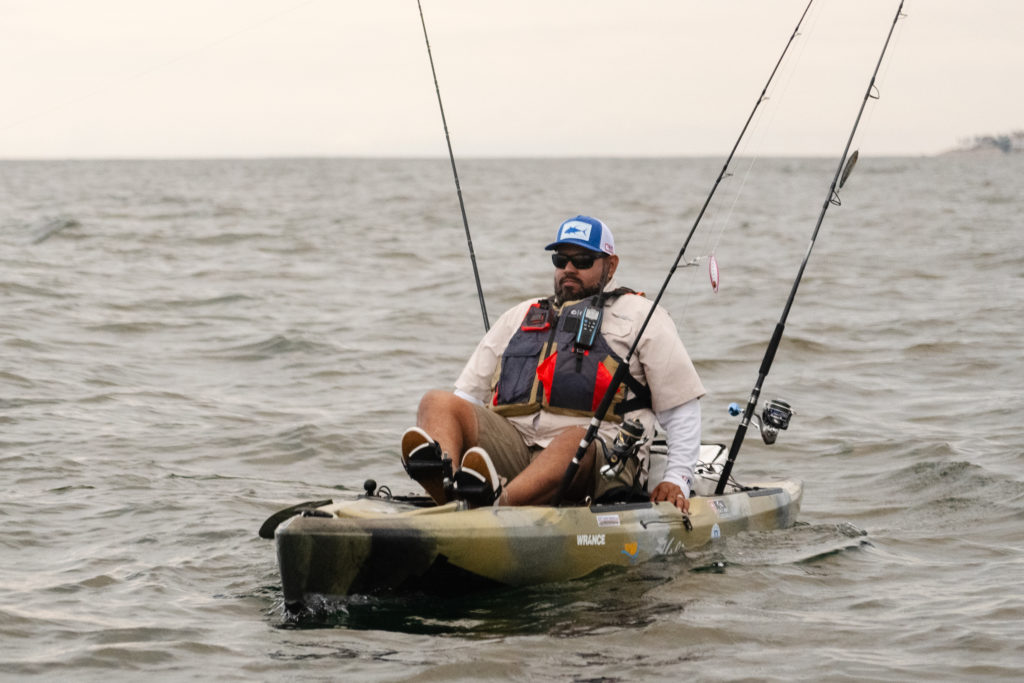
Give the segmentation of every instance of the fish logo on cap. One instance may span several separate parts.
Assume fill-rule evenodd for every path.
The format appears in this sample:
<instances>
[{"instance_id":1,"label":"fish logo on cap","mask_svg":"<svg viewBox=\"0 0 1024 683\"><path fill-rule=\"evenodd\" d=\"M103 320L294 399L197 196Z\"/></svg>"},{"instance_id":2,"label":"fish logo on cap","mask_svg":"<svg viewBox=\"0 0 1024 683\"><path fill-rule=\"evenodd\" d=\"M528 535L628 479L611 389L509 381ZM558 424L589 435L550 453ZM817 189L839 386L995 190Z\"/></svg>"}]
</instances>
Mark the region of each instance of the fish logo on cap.
<instances>
[{"instance_id":1,"label":"fish logo on cap","mask_svg":"<svg viewBox=\"0 0 1024 683\"><path fill-rule=\"evenodd\" d=\"M575 244L593 251L605 253L611 255L615 255L614 239L608 226L599 220L588 216L580 215L562 222L556 233L556 240L544 248L551 251L561 244Z\"/></svg>"},{"instance_id":2,"label":"fish logo on cap","mask_svg":"<svg viewBox=\"0 0 1024 683\"><path fill-rule=\"evenodd\" d=\"M577 238L586 241L590 241L590 236L593 225L582 221L567 221L561 226L561 230L558 236L558 240L562 240L570 238Z\"/></svg>"}]
</instances>

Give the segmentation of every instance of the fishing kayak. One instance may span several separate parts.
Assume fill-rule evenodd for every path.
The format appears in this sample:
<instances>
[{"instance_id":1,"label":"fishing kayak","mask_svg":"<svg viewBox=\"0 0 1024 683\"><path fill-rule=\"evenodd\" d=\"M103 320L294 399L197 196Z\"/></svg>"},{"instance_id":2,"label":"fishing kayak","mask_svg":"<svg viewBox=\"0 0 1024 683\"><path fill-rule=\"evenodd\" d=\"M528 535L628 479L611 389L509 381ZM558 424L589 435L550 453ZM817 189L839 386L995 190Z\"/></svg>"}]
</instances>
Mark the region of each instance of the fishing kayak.
<instances>
[{"instance_id":1,"label":"fishing kayak","mask_svg":"<svg viewBox=\"0 0 1024 683\"><path fill-rule=\"evenodd\" d=\"M739 485L732 482L723 495L713 495L717 479L712 466L700 466L687 516L670 503L630 502L557 507L539 506L468 508L458 501L439 506L423 496L395 496L368 483L366 495L343 501L318 501L288 508L268 519L259 535L275 538L285 604L290 612L350 595L419 591L443 594L498 586L521 586L581 578L608 566L630 567L663 556L679 555L745 530L773 530L794 525L804 489L801 482L788 480Z\"/></svg>"}]
</instances>

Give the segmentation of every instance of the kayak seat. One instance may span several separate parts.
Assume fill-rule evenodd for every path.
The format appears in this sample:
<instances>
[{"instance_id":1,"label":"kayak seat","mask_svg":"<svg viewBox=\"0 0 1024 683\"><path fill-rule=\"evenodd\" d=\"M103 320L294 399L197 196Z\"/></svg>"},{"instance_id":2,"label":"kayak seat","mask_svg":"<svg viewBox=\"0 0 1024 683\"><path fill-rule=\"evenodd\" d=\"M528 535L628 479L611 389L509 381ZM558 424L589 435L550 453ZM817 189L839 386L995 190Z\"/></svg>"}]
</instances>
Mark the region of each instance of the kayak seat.
<instances>
[{"instance_id":1,"label":"kayak seat","mask_svg":"<svg viewBox=\"0 0 1024 683\"><path fill-rule=\"evenodd\" d=\"M617 486L607 490L593 501L593 504L600 505L649 502L649 496L646 491L634 487L622 486Z\"/></svg>"}]
</instances>

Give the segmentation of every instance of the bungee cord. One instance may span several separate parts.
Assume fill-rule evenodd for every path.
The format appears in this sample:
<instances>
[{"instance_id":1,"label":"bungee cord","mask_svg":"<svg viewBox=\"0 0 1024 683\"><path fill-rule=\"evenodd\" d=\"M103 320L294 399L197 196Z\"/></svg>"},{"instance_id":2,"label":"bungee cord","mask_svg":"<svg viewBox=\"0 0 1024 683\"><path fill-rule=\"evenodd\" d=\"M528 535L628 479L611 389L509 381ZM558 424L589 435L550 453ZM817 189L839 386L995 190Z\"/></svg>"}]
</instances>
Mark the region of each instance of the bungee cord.
<instances>
[{"instance_id":1,"label":"bungee cord","mask_svg":"<svg viewBox=\"0 0 1024 683\"><path fill-rule=\"evenodd\" d=\"M489 321L476 259L469 227L467 215L448 128L428 36L421 1L417 1L425 42L432 73L451 165L463 222L469 254L473 270L485 331L489 331Z\"/></svg>"},{"instance_id":2,"label":"bungee cord","mask_svg":"<svg viewBox=\"0 0 1024 683\"><path fill-rule=\"evenodd\" d=\"M696 231L719 185L727 173L730 164L761 103L766 100L766 93L796 36L814 0L809 0L757 99L737 138L678 253L638 332L634 341L623 360L619 364L601 401L593 416L586 432L580 442L575 455L568 465L552 504L558 507L576 474L590 444L596 436L601 424L601 417L607 412L618 389L629 369L630 361L674 274L681 262L688 246Z\"/></svg>"},{"instance_id":3,"label":"bungee cord","mask_svg":"<svg viewBox=\"0 0 1024 683\"><path fill-rule=\"evenodd\" d=\"M904 0L900 0L898 7L862 100L854 123L847 140L800 266L781 315L772 336L759 369L758 377L752 390L730 448L727 459L720 474L715 494L723 495L751 419L756 408L763 383L770 369L783 334L786 322L827 210L832 205L841 205L838 189L842 188L859 156L857 150L850 156L849 151L858 128L868 100L879 98L880 94L876 86L876 80L897 23L902 16Z\"/></svg>"}]
</instances>

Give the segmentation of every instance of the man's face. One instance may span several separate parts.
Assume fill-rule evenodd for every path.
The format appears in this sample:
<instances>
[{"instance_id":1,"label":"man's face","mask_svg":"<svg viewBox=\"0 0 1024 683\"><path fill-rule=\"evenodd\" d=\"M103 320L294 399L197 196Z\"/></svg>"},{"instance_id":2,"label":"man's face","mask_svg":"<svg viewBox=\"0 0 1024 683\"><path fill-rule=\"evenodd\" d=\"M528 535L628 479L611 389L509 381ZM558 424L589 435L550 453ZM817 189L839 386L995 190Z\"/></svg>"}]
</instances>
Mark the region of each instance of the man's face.
<instances>
[{"instance_id":1,"label":"man's face","mask_svg":"<svg viewBox=\"0 0 1024 683\"><path fill-rule=\"evenodd\" d=\"M555 253L568 258L580 257L577 261L594 259L588 268L585 263L575 264L570 260L561 267L555 267L554 280L554 287L557 298L562 301L572 301L598 294L614 273L618 263L618 256L598 253L575 245L560 245Z\"/></svg>"}]
</instances>

